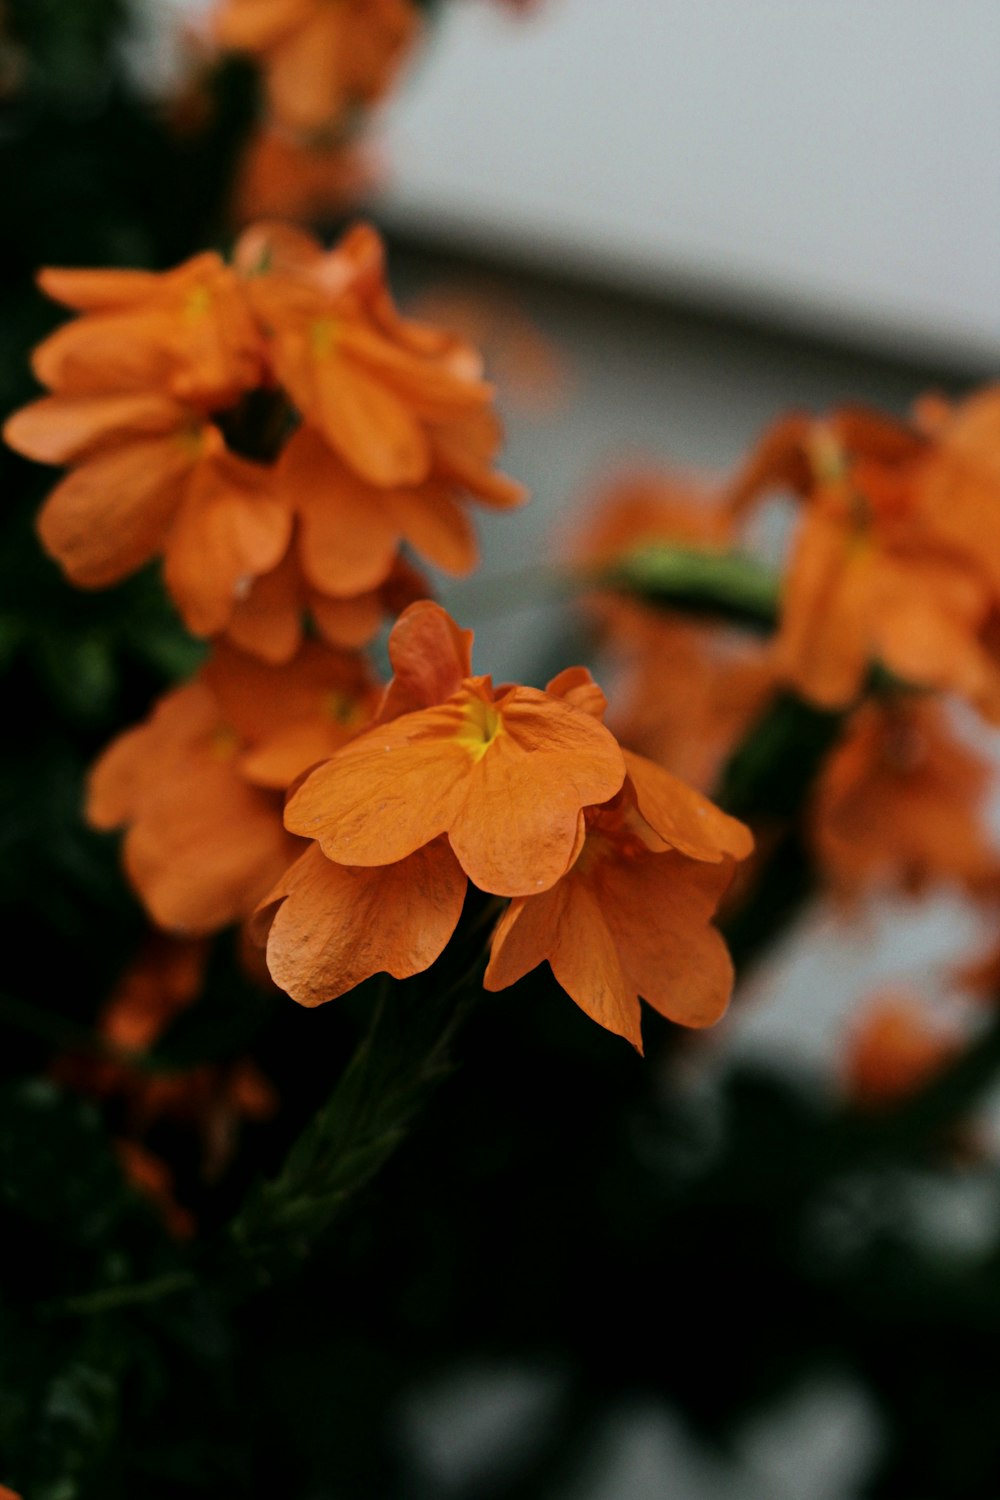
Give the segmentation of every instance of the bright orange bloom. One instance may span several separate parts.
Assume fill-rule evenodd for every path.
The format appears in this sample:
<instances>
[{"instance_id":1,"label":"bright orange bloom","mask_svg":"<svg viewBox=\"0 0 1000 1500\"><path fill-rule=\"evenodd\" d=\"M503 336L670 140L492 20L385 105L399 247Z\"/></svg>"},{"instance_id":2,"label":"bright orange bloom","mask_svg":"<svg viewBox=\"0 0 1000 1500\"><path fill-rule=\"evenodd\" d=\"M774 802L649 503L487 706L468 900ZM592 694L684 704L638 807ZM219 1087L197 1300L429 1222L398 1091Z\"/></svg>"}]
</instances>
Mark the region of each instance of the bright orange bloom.
<instances>
[{"instance_id":1,"label":"bright orange bloom","mask_svg":"<svg viewBox=\"0 0 1000 1500\"><path fill-rule=\"evenodd\" d=\"M338 864L367 867L394 864L445 834L464 872L483 890L506 896L548 888L567 870L583 838L583 807L608 800L620 787L625 773L621 753L611 734L591 716L552 694L514 685L494 689L490 677L472 677L467 641L459 643L457 630L440 607L425 601L409 607L389 638L395 677L388 700L397 703L404 685L412 685L411 706L367 732L310 775L289 798L285 824L291 831L317 840L327 858Z\"/></svg>"},{"instance_id":2,"label":"bright orange bloom","mask_svg":"<svg viewBox=\"0 0 1000 1500\"><path fill-rule=\"evenodd\" d=\"M273 661L287 659L301 639L305 609L330 640L356 639L377 626L375 600L397 570L403 542L452 574L467 572L478 559L466 499L501 508L521 503L525 492L492 468L501 435L474 351L451 335L401 318L387 293L382 243L368 226L358 226L329 254L298 231L267 225L242 237L234 270L210 254L168 273L48 271L42 285L83 312L36 351L36 371L54 392L11 416L4 431L11 446L36 460L73 466L42 507L38 526L45 547L80 587L105 587L162 555L167 586L193 634L228 634L245 649Z\"/></svg>"},{"instance_id":3,"label":"bright orange bloom","mask_svg":"<svg viewBox=\"0 0 1000 1500\"><path fill-rule=\"evenodd\" d=\"M277 0L223 0L215 19L216 34L221 46L260 58L264 72L269 109L276 120L299 131L329 130L342 125L351 110L376 102L388 92L416 39L420 20L419 8L409 0Z\"/></svg>"},{"instance_id":4,"label":"bright orange bloom","mask_svg":"<svg viewBox=\"0 0 1000 1500\"><path fill-rule=\"evenodd\" d=\"M745 858L753 847L749 831L668 772L626 751L627 778L621 791L606 803L585 810L585 836L575 862L549 891L513 900L496 928L484 983L488 990L502 990L547 959L557 981L594 1021L629 1040L641 1052L640 996L673 1022L699 1027L713 1024L727 1008L734 974L725 944L710 922L732 878L735 861ZM550 684L550 691L575 690L570 673ZM591 699L588 710L599 717L602 704Z\"/></svg>"},{"instance_id":5,"label":"bright orange bloom","mask_svg":"<svg viewBox=\"0 0 1000 1500\"><path fill-rule=\"evenodd\" d=\"M944 1068L961 1050L961 1042L953 1031L944 1031L939 1024L934 1024L929 1009L911 996L889 990L870 998L851 1036L844 1062L845 1090L860 1108L873 1111L890 1107L918 1090Z\"/></svg>"},{"instance_id":6,"label":"bright orange bloom","mask_svg":"<svg viewBox=\"0 0 1000 1500\"><path fill-rule=\"evenodd\" d=\"M976 559L949 548L927 526L916 488L928 448L921 433L876 413L844 409L823 422L795 416L778 423L763 439L730 493L737 510L768 489L787 487L806 499L787 575L780 627L775 642L775 662L784 680L806 697L826 708L845 707L859 693L869 667L877 661L905 680L982 699L995 681L995 668L978 638L990 618L991 593Z\"/></svg>"},{"instance_id":7,"label":"bright orange bloom","mask_svg":"<svg viewBox=\"0 0 1000 1500\"><path fill-rule=\"evenodd\" d=\"M248 230L237 248L237 263L245 270L248 295L269 334L274 372L307 424L350 469L373 486L409 487L431 479L446 457L450 431L456 430L462 447L472 424L488 413L493 391L481 378L481 359L460 340L401 318L390 301L384 278L384 253L377 235L367 226L356 227L333 252L324 254L315 240L277 227ZM502 503L517 503L523 492L508 484ZM481 498L492 498L472 483L468 487Z\"/></svg>"},{"instance_id":8,"label":"bright orange bloom","mask_svg":"<svg viewBox=\"0 0 1000 1500\"><path fill-rule=\"evenodd\" d=\"M287 666L277 669L222 647L193 682L166 695L145 724L120 736L103 754L91 773L87 812L93 826L109 829L125 826L124 862L131 881L158 926L189 934L208 933L247 916L301 847L281 826L281 792L306 768L327 756L366 723L374 703L374 690L360 659L311 643Z\"/></svg>"},{"instance_id":9,"label":"bright orange bloom","mask_svg":"<svg viewBox=\"0 0 1000 1500\"><path fill-rule=\"evenodd\" d=\"M834 888L851 897L874 885L895 885L917 892L936 881L952 880L974 890L982 887L998 863L985 831L984 806L993 778L991 765L957 737L945 705L933 698L909 696L867 702L853 715L842 738L827 759L818 777L810 813L811 837L821 871Z\"/></svg>"}]
</instances>

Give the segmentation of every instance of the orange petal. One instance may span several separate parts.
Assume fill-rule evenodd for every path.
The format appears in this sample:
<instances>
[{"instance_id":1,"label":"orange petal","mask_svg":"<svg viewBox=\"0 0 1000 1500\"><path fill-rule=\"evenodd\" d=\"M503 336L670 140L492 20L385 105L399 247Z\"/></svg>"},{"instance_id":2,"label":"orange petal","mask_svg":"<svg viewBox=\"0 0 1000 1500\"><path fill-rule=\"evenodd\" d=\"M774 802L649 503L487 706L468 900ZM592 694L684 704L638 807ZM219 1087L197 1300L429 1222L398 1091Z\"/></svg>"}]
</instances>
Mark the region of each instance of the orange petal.
<instances>
[{"instance_id":1,"label":"orange petal","mask_svg":"<svg viewBox=\"0 0 1000 1500\"><path fill-rule=\"evenodd\" d=\"M297 653L302 641L304 607L301 582L293 544L278 567L254 580L247 595L236 601L226 629L226 637L239 649L271 664L287 662Z\"/></svg>"},{"instance_id":2,"label":"orange petal","mask_svg":"<svg viewBox=\"0 0 1000 1500\"><path fill-rule=\"evenodd\" d=\"M478 548L473 527L465 511L445 488L429 483L414 489L397 488L386 493L386 508L398 533L422 556L447 572L460 575L471 571L478 563Z\"/></svg>"},{"instance_id":3,"label":"orange petal","mask_svg":"<svg viewBox=\"0 0 1000 1500\"><path fill-rule=\"evenodd\" d=\"M546 692L551 696L564 699L578 709L603 722L607 706L607 698L586 667L577 666L564 669L546 685Z\"/></svg>"},{"instance_id":4,"label":"orange petal","mask_svg":"<svg viewBox=\"0 0 1000 1500\"><path fill-rule=\"evenodd\" d=\"M68 476L51 492L36 521L39 535L47 552L55 558L74 582L81 587L100 588L120 580L148 562L161 549L170 524L182 499L195 457L187 445L173 438L133 441L95 455Z\"/></svg>"},{"instance_id":5,"label":"orange petal","mask_svg":"<svg viewBox=\"0 0 1000 1500\"><path fill-rule=\"evenodd\" d=\"M460 689L462 682L471 672L472 630L462 630L441 606L431 600L420 600L409 606L399 617L389 637L388 650L394 674L379 715L380 721L387 721L404 713L444 702Z\"/></svg>"},{"instance_id":6,"label":"orange petal","mask_svg":"<svg viewBox=\"0 0 1000 1500\"><path fill-rule=\"evenodd\" d=\"M815 510L803 522L788 571L781 621L775 643L775 660L782 674L809 700L830 709L846 706L859 691L871 659L871 602L874 556L870 543L856 541L843 526Z\"/></svg>"},{"instance_id":7,"label":"orange petal","mask_svg":"<svg viewBox=\"0 0 1000 1500\"><path fill-rule=\"evenodd\" d=\"M209 635L225 629L237 601L247 593L253 579L277 566L291 538L292 518L289 510L273 495L269 471L226 454L203 461L193 474L186 498L168 537L165 550L165 581L187 625L195 634Z\"/></svg>"},{"instance_id":8,"label":"orange petal","mask_svg":"<svg viewBox=\"0 0 1000 1500\"><path fill-rule=\"evenodd\" d=\"M596 901L611 932L631 989L671 1021L698 1028L716 1023L727 1008L733 985L732 963L722 937L709 923L721 896L729 884L733 867L730 861L718 867L691 862L678 854L651 854L617 862L608 861L596 884Z\"/></svg>"},{"instance_id":9,"label":"orange petal","mask_svg":"<svg viewBox=\"0 0 1000 1500\"><path fill-rule=\"evenodd\" d=\"M299 515L298 553L304 575L309 584L325 595L351 597L375 588L387 577L394 559L400 534L383 492L348 470L317 433L303 426L295 433L282 455L275 477L276 490Z\"/></svg>"},{"instance_id":10,"label":"orange petal","mask_svg":"<svg viewBox=\"0 0 1000 1500\"><path fill-rule=\"evenodd\" d=\"M544 890L564 874L578 847L581 808L609 800L622 786L624 766L621 750L609 732L591 716L533 689L517 687L502 704L502 729L474 767L467 796L449 831L451 845L470 878L482 889L501 895L522 895Z\"/></svg>"},{"instance_id":11,"label":"orange petal","mask_svg":"<svg viewBox=\"0 0 1000 1500\"><path fill-rule=\"evenodd\" d=\"M584 1011L602 1027L629 1040L641 1054L640 1004L625 979L617 950L597 902L585 883L569 877L541 895L513 901L498 923L493 939L490 960L484 979L484 987L491 991L503 989L547 959L559 984Z\"/></svg>"},{"instance_id":12,"label":"orange petal","mask_svg":"<svg viewBox=\"0 0 1000 1500\"><path fill-rule=\"evenodd\" d=\"M59 464L76 460L111 437L139 437L165 434L182 426L185 420L184 409L167 397L149 393L116 396L70 397L45 397L14 413L3 427L4 440L15 450L41 462Z\"/></svg>"},{"instance_id":13,"label":"orange petal","mask_svg":"<svg viewBox=\"0 0 1000 1500\"><path fill-rule=\"evenodd\" d=\"M327 598L312 591L309 595L309 607L317 628L324 640L333 646L345 649L355 649L366 645L378 632L385 613L380 592L376 590L367 592L354 598Z\"/></svg>"},{"instance_id":14,"label":"orange petal","mask_svg":"<svg viewBox=\"0 0 1000 1500\"><path fill-rule=\"evenodd\" d=\"M328 862L314 843L291 868L265 902L263 912L280 902L267 939L267 962L274 981L302 1005L315 1006L338 996L381 970L401 979L427 969L441 953L455 929L462 909L467 880L444 841L429 845L402 862L373 869L348 868Z\"/></svg>"},{"instance_id":15,"label":"orange petal","mask_svg":"<svg viewBox=\"0 0 1000 1500\"><path fill-rule=\"evenodd\" d=\"M728 855L736 859L745 859L753 850L753 838L747 826L723 812L707 798L661 767L629 751L623 751L627 771L635 791L638 808L643 817L661 838L673 848L696 860L715 862Z\"/></svg>"}]
</instances>

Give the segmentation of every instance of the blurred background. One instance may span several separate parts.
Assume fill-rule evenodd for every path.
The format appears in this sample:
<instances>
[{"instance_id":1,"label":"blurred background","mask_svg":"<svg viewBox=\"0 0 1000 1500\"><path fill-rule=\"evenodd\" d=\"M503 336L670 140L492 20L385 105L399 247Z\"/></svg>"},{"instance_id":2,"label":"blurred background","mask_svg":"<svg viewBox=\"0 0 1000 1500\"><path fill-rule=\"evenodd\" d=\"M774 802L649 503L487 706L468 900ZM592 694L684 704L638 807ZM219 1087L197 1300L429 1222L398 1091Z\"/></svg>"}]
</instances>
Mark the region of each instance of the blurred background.
<instances>
[{"instance_id":1,"label":"blurred background","mask_svg":"<svg viewBox=\"0 0 1000 1500\"><path fill-rule=\"evenodd\" d=\"M733 468L765 425L784 410L864 401L902 415L924 391L959 393L995 374L1000 358L1000 10L989 0L945 7L933 0L629 0L549 0L517 10L482 0L432 6L426 45L401 87L371 124L375 185L360 204L388 236L391 279L401 302L440 323L469 318L497 382L508 437L503 466L532 491L526 511L480 517L484 567L471 581L442 584L441 598L475 632L478 669L538 682L581 626L535 565L570 553L577 524L604 478L635 463L721 475ZM502 1310L522 1308L524 1328L563 1278L601 1277L603 1245L582 1246L578 1265L560 1262L589 1229L568 1188L545 1205L546 1179L575 1135L565 1117L602 1087L602 1060L572 1033L583 1071L563 1081L565 1104L543 1103L542 1069L517 1079L519 1036L506 1039L485 1103L516 1115L526 1088L523 1139L471 1174L470 1217L493 1199L485 1277L502 1275L504 1234L520 1244L498 1305L461 1347L468 1307L427 1279L473 1281L477 1240L424 1221L467 1182L460 1153L434 1189L435 1149L476 1110L476 1065L491 1053L486 1032L476 1033L463 1080L384 1193L370 1236L414 1233L416 1274L383 1314L339 1320L329 1265L313 1267L305 1295L324 1299L316 1327L392 1407L386 1430L406 1476L390 1494L432 1500L550 1495L572 1500L861 1500L945 1500L941 1479L974 1426L972 1413L934 1448L925 1489L910 1437L935 1415L938 1385L980 1349L972 1330L940 1313L929 1329L871 1307L899 1273L897 1239L964 1273L996 1254L1000 1220L990 1107L981 1118L981 1157L953 1173L950 1158L909 1161L891 1176L851 1172L821 1186L798 1218L754 1195L755 1154L787 1142L841 1098L843 1041L859 996L889 981L943 998L952 965L989 937L991 923L948 889L921 901L885 895L852 915L819 897L749 976L742 998L693 1058L673 1056L644 1082L643 1110L666 1105L670 1129L623 1122L636 1075L626 1063L605 1083L620 1106L614 1148L644 1169L660 1151L679 1199L734 1128L739 1137L715 1183L669 1231L688 1237L659 1285L655 1236L637 1256L635 1278L604 1287L598 1345L623 1362L644 1342L634 1383L623 1373L597 1415L597 1380L577 1382L563 1338L588 1296L536 1323L538 1338L504 1337ZM206 3L151 2L126 43L126 70L153 97L167 95L185 68L178 28L207 14ZM589 1123L582 1159L600 1182L616 1274L628 1263L628 1177L614 1183L597 1134L607 1102ZM333 1452L337 1402L352 1400L336 1381L310 1410L305 1365L273 1407L301 1406L282 1431L329 1421ZM1000 1461L987 1442L953 1495L979 1500L1000 1494ZM280 1349L283 1317L302 1334L304 1305L279 1300L253 1326ZM312 1470L290 1494L311 1500L350 1495L350 1479L322 1487L322 1442ZM839 1291L826 1291L846 1267L866 1288L841 1339ZM343 1254L346 1285L369 1250L384 1271L393 1258L360 1235ZM563 1424L579 1451L550 1456L545 1438ZM530 1283L532 1235L548 1268ZM908 1384L900 1368L921 1357L931 1362ZM79 106L88 120L101 110L99 90ZM991 1379L975 1420L988 1421ZM278 1439L264 1466L279 1471ZM407 1379L384 1376L393 1358Z\"/></svg>"}]
</instances>

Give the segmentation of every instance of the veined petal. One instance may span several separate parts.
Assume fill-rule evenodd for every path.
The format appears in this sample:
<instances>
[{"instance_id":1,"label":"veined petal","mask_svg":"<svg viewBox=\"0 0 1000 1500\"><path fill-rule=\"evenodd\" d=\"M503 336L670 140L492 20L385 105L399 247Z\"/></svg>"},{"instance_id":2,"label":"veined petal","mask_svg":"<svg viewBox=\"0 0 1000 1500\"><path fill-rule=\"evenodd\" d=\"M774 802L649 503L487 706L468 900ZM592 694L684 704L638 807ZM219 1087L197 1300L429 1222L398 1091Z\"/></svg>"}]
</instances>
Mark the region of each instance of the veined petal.
<instances>
[{"instance_id":1,"label":"veined petal","mask_svg":"<svg viewBox=\"0 0 1000 1500\"><path fill-rule=\"evenodd\" d=\"M671 1020L692 1027L709 1026L719 1019L727 1008L733 984L732 964L723 939L709 922L732 876L732 862L717 866L691 862L678 853L650 854L628 861L608 861L595 882L597 904L613 938L631 989Z\"/></svg>"},{"instance_id":2,"label":"veined petal","mask_svg":"<svg viewBox=\"0 0 1000 1500\"><path fill-rule=\"evenodd\" d=\"M389 637L388 650L394 674L378 716L381 722L398 717L404 713L442 703L458 692L464 679L470 675L473 631L460 629L444 608L430 600L419 600L406 609L396 623Z\"/></svg>"},{"instance_id":3,"label":"veined petal","mask_svg":"<svg viewBox=\"0 0 1000 1500\"><path fill-rule=\"evenodd\" d=\"M543 894L512 901L495 930L483 987L491 991L503 989L547 959L559 984L591 1018L604 1028L629 1040L641 1052L640 1005L624 976L618 954L599 907L587 885L571 875Z\"/></svg>"},{"instance_id":4,"label":"veined petal","mask_svg":"<svg viewBox=\"0 0 1000 1500\"><path fill-rule=\"evenodd\" d=\"M37 529L45 550L60 563L70 578L81 587L102 588L123 578L145 564L161 550L167 531L184 495L186 483L198 456L191 446L172 435L164 438L131 441L92 456L54 488L38 515Z\"/></svg>"},{"instance_id":5,"label":"veined petal","mask_svg":"<svg viewBox=\"0 0 1000 1500\"><path fill-rule=\"evenodd\" d=\"M468 793L449 831L450 842L468 875L481 889L500 895L528 895L548 888L565 873L577 846L581 808L609 800L620 789L625 775L622 753L612 735L591 716L532 688L515 688L498 706L502 724L489 746L472 767Z\"/></svg>"},{"instance_id":6,"label":"veined petal","mask_svg":"<svg viewBox=\"0 0 1000 1500\"><path fill-rule=\"evenodd\" d=\"M461 913L467 881L446 843L438 840L399 863L373 868L350 868L329 862L314 843L283 877L261 908L264 921L276 905L267 940L267 962L274 981L302 1005L315 1006L338 996L381 970L401 979L427 969L441 953L455 929Z\"/></svg>"},{"instance_id":7,"label":"veined petal","mask_svg":"<svg viewBox=\"0 0 1000 1500\"><path fill-rule=\"evenodd\" d=\"M695 860L717 862L727 855L737 859L747 858L753 847L753 837L745 825L726 814L707 798L658 765L625 749L623 754L640 813L653 830L673 848Z\"/></svg>"},{"instance_id":8,"label":"veined petal","mask_svg":"<svg viewBox=\"0 0 1000 1500\"><path fill-rule=\"evenodd\" d=\"M344 865L369 866L396 863L448 830L463 804L471 761L457 738L464 722L460 706L449 704L406 715L366 733L337 753L333 760L315 770L289 799L285 809L286 825L291 831L318 840L328 858Z\"/></svg>"}]
</instances>

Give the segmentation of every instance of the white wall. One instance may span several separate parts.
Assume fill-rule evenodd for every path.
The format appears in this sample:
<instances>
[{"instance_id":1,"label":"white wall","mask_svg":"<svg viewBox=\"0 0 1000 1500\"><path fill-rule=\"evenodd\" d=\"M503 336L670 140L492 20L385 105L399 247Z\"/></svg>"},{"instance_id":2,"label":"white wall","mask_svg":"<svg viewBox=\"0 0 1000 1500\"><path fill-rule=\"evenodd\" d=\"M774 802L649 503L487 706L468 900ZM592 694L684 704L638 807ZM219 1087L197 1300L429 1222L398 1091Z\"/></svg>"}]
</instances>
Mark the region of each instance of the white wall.
<instances>
[{"instance_id":1,"label":"white wall","mask_svg":"<svg viewBox=\"0 0 1000 1500\"><path fill-rule=\"evenodd\" d=\"M390 223L535 262L586 269L672 296L686 295L903 352L993 370L1000 361L1000 7L995 0L545 0L532 20L513 22L490 0L451 0L416 75L387 115L385 134L395 181L380 210Z\"/></svg>"}]
</instances>

